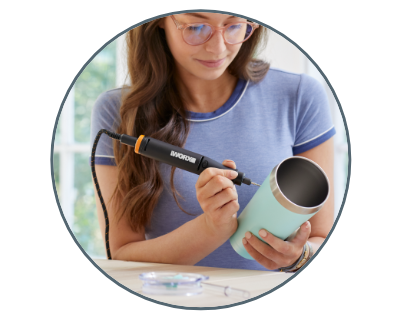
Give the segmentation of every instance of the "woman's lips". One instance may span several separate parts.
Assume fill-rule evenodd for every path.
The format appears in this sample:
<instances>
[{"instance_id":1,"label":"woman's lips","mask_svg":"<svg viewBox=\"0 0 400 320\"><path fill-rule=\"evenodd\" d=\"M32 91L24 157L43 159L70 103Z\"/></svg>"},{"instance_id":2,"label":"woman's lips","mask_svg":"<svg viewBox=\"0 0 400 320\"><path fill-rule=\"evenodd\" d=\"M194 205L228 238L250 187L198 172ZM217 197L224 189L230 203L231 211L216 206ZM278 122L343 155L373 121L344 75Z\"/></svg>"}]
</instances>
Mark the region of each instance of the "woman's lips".
<instances>
[{"instance_id":1,"label":"woman's lips","mask_svg":"<svg viewBox=\"0 0 400 320\"><path fill-rule=\"evenodd\" d=\"M225 60L225 58L218 60L201 60L197 59L197 61L201 63L203 65L207 67L213 68L218 67L223 64L223 63Z\"/></svg>"}]
</instances>

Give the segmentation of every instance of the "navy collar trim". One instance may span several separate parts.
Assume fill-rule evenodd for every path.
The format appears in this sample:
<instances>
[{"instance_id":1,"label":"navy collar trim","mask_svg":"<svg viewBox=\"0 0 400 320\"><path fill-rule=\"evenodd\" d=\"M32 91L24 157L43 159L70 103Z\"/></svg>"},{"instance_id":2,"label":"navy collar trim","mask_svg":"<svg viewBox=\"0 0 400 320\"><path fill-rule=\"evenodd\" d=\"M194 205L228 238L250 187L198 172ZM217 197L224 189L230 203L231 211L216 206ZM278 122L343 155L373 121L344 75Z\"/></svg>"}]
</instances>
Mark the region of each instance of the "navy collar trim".
<instances>
[{"instance_id":1,"label":"navy collar trim","mask_svg":"<svg viewBox=\"0 0 400 320\"><path fill-rule=\"evenodd\" d=\"M187 111L187 120L193 122L201 122L213 120L223 116L234 108L240 100L244 94L248 85L249 81L246 81L242 79L239 79L234 91L230 97L226 102L226 103L216 110L212 112L206 113L202 113Z\"/></svg>"}]
</instances>

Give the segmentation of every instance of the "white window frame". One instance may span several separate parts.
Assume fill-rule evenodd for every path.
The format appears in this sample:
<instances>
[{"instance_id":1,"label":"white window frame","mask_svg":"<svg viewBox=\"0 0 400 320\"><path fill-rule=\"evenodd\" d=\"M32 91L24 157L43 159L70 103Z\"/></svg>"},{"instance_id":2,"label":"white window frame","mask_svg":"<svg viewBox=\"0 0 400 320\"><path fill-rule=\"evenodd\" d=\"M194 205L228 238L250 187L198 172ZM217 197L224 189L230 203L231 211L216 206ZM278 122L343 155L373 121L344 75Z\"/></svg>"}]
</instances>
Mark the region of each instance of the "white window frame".
<instances>
[{"instance_id":1,"label":"white window frame","mask_svg":"<svg viewBox=\"0 0 400 320\"><path fill-rule=\"evenodd\" d=\"M74 162L75 154L80 153L85 153L90 154L92 147L90 144L84 144L75 142L74 135L74 96L75 88L73 86L65 102L60 116L58 125L60 130L60 142L54 144L54 154L59 154L59 170L60 174L59 179L59 189L58 193L63 213L66 219L68 224L72 229L74 221L74 208L76 197L76 190L74 187L74 170L75 166ZM116 86L119 87L124 84L126 76L126 65L123 61L126 59L123 49L124 51L125 36L123 35L116 39L117 46L116 77Z\"/></svg>"}]
</instances>

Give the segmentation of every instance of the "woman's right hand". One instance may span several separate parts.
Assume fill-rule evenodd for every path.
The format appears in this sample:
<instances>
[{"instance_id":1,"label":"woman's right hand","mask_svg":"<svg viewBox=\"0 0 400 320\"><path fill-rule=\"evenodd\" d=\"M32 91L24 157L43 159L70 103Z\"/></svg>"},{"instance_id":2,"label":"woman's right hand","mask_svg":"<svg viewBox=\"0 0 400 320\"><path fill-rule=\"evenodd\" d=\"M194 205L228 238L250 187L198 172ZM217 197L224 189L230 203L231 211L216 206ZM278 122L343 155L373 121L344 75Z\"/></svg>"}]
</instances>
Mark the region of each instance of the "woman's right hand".
<instances>
[{"instance_id":1,"label":"woman's right hand","mask_svg":"<svg viewBox=\"0 0 400 320\"><path fill-rule=\"evenodd\" d=\"M235 186L231 180L237 177L238 172L231 170L226 170L214 168L208 168L200 174L196 184L196 193L198 202L203 210L207 226L212 233L221 237L221 236L228 239L237 229L237 213L239 209L238 196ZM228 167L235 169L236 167L235 163L230 160L225 160L222 164Z\"/></svg>"}]
</instances>

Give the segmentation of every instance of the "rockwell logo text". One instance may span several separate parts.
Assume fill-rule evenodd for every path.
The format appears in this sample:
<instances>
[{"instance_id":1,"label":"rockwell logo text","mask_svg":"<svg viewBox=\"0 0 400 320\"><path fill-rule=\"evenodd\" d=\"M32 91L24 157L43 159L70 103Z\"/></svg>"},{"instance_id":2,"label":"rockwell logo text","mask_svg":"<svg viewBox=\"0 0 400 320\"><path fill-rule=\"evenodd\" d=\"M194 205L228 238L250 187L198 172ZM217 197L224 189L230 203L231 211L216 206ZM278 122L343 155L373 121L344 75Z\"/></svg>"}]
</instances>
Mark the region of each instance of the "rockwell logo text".
<instances>
[{"instance_id":1,"label":"rockwell logo text","mask_svg":"<svg viewBox=\"0 0 400 320\"><path fill-rule=\"evenodd\" d=\"M172 156L189 162L194 163L195 163L196 159L196 158L191 157L178 152L172 151L171 152L170 156Z\"/></svg>"}]
</instances>

